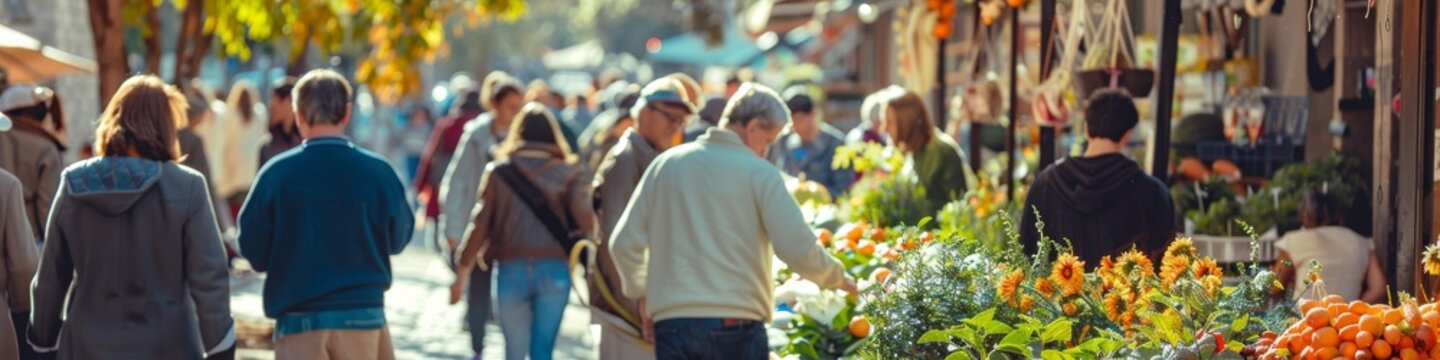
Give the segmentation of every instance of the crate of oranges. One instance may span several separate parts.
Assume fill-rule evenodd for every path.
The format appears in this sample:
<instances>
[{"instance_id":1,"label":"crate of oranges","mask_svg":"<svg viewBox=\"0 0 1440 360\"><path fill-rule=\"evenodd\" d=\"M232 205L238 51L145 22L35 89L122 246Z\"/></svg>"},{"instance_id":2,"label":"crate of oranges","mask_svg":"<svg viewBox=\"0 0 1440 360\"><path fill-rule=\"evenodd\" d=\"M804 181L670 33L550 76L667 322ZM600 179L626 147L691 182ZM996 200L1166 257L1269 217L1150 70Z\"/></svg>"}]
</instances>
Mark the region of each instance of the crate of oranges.
<instances>
[{"instance_id":1,"label":"crate of oranges","mask_svg":"<svg viewBox=\"0 0 1440 360\"><path fill-rule=\"evenodd\" d=\"M1395 307L1383 304L1371 304L1361 301L1346 302L1342 297L1332 295L1320 300L1306 299L1297 304L1303 318L1280 334L1268 333L1247 352L1254 358L1269 359L1440 359L1440 346L1436 346L1436 329L1440 329L1440 315L1434 303L1419 305L1413 300L1405 300Z\"/></svg>"}]
</instances>

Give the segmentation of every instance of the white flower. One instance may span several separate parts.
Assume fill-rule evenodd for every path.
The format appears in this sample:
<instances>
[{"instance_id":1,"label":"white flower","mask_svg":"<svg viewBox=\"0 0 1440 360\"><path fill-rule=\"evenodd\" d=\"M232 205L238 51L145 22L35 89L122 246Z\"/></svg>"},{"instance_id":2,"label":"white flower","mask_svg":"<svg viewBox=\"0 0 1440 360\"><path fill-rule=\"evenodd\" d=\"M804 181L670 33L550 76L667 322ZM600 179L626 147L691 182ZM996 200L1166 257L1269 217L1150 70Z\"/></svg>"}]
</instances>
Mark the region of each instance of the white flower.
<instances>
[{"instance_id":1,"label":"white flower","mask_svg":"<svg viewBox=\"0 0 1440 360\"><path fill-rule=\"evenodd\" d=\"M821 292L819 286L807 280L794 280L785 283L776 288L774 298L776 305L783 304L787 304L794 307L798 300L820 296Z\"/></svg>"},{"instance_id":2,"label":"white flower","mask_svg":"<svg viewBox=\"0 0 1440 360\"><path fill-rule=\"evenodd\" d=\"M800 299L796 308L797 312L807 316L826 327L830 327L836 316L847 307L848 303L844 294L838 291L824 291L818 296Z\"/></svg>"}]
</instances>

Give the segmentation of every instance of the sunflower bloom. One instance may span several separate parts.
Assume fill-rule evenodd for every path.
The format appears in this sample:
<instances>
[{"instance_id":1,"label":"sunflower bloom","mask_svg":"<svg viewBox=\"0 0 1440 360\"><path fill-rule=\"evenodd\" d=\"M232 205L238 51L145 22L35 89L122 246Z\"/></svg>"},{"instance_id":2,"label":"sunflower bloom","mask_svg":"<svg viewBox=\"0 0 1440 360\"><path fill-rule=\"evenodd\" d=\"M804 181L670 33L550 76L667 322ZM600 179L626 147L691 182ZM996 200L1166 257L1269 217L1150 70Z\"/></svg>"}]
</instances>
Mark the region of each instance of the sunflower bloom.
<instances>
[{"instance_id":1,"label":"sunflower bloom","mask_svg":"<svg viewBox=\"0 0 1440 360\"><path fill-rule=\"evenodd\" d=\"M1132 249L1122 254L1116 261L1116 269L1121 275L1130 276L1137 276L1143 279L1153 278L1155 275L1154 264L1147 256L1135 249Z\"/></svg>"},{"instance_id":2,"label":"sunflower bloom","mask_svg":"<svg viewBox=\"0 0 1440 360\"><path fill-rule=\"evenodd\" d=\"M1223 277L1223 270L1213 258L1206 257L1196 261L1193 265L1193 276L1197 278L1201 278L1209 276L1219 277Z\"/></svg>"},{"instance_id":3,"label":"sunflower bloom","mask_svg":"<svg viewBox=\"0 0 1440 360\"><path fill-rule=\"evenodd\" d=\"M1015 296L1020 285L1024 278L1024 273L1018 269L1007 274L998 282L997 291L997 295L1007 303L1011 304L1015 304Z\"/></svg>"},{"instance_id":4,"label":"sunflower bloom","mask_svg":"<svg viewBox=\"0 0 1440 360\"><path fill-rule=\"evenodd\" d=\"M1190 265L1188 258L1176 256L1166 256L1162 262L1160 276L1162 289L1169 289L1184 275L1190 270Z\"/></svg>"},{"instance_id":5,"label":"sunflower bloom","mask_svg":"<svg viewBox=\"0 0 1440 360\"><path fill-rule=\"evenodd\" d=\"M1196 247L1194 245L1193 240L1187 237L1180 237L1171 243L1164 254L1164 258L1181 257L1189 259L1193 259L1197 257L1198 252Z\"/></svg>"},{"instance_id":6,"label":"sunflower bloom","mask_svg":"<svg viewBox=\"0 0 1440 360\"><path fill-rule=\"evenodd\" d=\"M1023 312L1027 313L1033 310L1034 306L1034 299L1029 295L1023 295L1020 300L1019 305L1019 309Z\"/></svg>"},{"instance_id":7,"label":"sunflower bloom","mask_svg":"<svg viewBox=\"0 0 1440 360\"><path fill-rule=\"evenodd\" d=\"M1062 309L1065 316L1069 317L1073 317L1077 315L1079 311L1078 306L1073 302L1067 302L1063 304Z\"/></svg>"},{"instance_id":8,"label":"sunflower bloom","mask_svg":"<svg viewBox=\"0 0 1440 360\"><path fill-rule=\"evenodd\" d=\"M1065 296L1074 296L1079 294L1083 287L1084 279L1084 262L1074 255L1069 253L1065 253L1060 255L1053 266L1052 273L1050 277L1053 282L1059 285Z\"/></svg>"},{"instance_id":9,"label":"sunflower bloom","mask_svg":"<svg viewBox=\"0 0 1440 360\"><path fill-rule=\"evenodd\" d=\"M1209 275L1201 278L1201 283L1208 296L1215 297L1223 284L1223 280L1220 276L1214 275Z\"/></svg>"},{"instance_id":10,"label":"sunflower bloom","mask_svg":"<svg viewBox=\"0 0 1440 360\"><path fill-rule=\"evenodd\" d=\"M1440 275L1440 242L1433 243L1426 247L1422 257L1422 262L1426 273L1430 275Z\"/></svg>"},{"instance_id":11,"label":"sunflower bloom","mask_svg":"<svg viewBox=\"0 0 1440 360\"><path fill-rule=\"evenodd\" d=\"M1035 287L1036 291L1040 293L1043 297L1048 298L1053 298L1055 291L1054 285L1046 278L1041 277L1035 280Z\"/></svg>"}]
</instances>

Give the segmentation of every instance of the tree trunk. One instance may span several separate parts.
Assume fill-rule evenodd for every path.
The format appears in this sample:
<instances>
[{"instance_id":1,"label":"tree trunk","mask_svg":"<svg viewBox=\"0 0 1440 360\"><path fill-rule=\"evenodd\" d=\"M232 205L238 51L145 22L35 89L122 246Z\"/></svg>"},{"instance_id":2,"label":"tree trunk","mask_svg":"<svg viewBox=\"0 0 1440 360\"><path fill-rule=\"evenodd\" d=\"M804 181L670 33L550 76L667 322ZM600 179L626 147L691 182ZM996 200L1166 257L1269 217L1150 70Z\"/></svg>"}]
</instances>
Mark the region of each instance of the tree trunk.
<instances>
[{"instance_id":1,"label":"tree trunk","mask_svg":"<svg viewBox=\"0 0 1440 360\"><path fill-rule=\"evenodd\" d=\"M209 49L213 34L203 33L201 26L204 20L204 1L190 1L183 12L182 26L177 40L175 72L175 83L184 86L190 86L188 82L198 76L199 68Z\"/></svg>"},{"instance_id":2,"label":"tree trunk","mask_svg":"<svg viewBox=\"0 0 1440 360\"><path fill-rule=\"evenodd\" d=\"M160 65L162 53L162 44L160 40L160 36L163 28L160 23L158 12L158 7L147 1L146 8L146 25L151 27L143 40L145 44L147 55L147 72L160 77Z\"/></svg>"},{"instance_id":3,"label":"tree trunk","mask_svg":"<svg viewBox=\"0 0 1440 360\"><path fill-rule=\"evenodd\" d=\"M88 0L90 21L96 56L98 68L99 92L103 109L123 81L129 71L127 55L125 51L121 15L124 0Z\"/></svg>"}]
</instances>

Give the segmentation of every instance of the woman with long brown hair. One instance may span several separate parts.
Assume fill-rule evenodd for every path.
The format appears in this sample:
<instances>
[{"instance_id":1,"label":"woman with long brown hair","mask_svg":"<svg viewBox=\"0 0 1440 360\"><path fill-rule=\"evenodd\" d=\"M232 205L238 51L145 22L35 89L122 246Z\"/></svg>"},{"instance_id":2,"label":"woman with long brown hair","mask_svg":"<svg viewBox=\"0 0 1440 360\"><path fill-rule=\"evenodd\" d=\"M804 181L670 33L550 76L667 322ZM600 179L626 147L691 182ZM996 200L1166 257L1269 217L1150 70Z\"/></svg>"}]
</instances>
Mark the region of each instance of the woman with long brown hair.
<instances>
[{"instance_id":1,"label":"woman with long brown hair","mask_svg":"<svg viewBox=\"0 0 1440 360\"><path fill-rule=\"evenodd\" d=\"M571 285L570 273L565 259L571 249L571 234L588 234L593 231L590 180L562 137L557 121L543 104L531 102L521 110L512 124L512 133L497 151L497 160L491 162L482 178L479 198L473 218L458 256L456 281L451 289L451 304L458 302L471 272L477 265L488 268L488 264L496 263L495 288L498 317L505 341L506 359L551 359Z\"/></svg>"},{"instance_id":2,"label":"woman with long brown hair","mask_svg":"<svg viewBox=\"0 0 1440 360\"><path fill-rule=\"evenodd\" d=\"M911 158L914 170L924 188L931 207L927 212L934 212L951 201L963 197L967 190L965 170L967 166L959 147L935 126L926 109L923 99L913 91L893 86L882 91L884 95L882 128L899 150Z\"/></svg>"},{"instance_id":3,"label":"woman with long brown hair","mask_svg":"<svg viewBox=\"0 0 1440 360\"><path fill-rule=\"evenodd\" d=\"M96 133L95 151L98 157L71 165L61 174L60 191L51 211L41 263L32 288L33 312L29 342L38 352L56 352L60 359L127 358L189 359L233 357L235 330L229 307L229 281L225 255L205 179L197 172L176 163L183 158L177 140L178 127L185 122L186 100L180 92L153 75L138 75L123 83L102 115Z\"/></svg>"}]
</instances>

